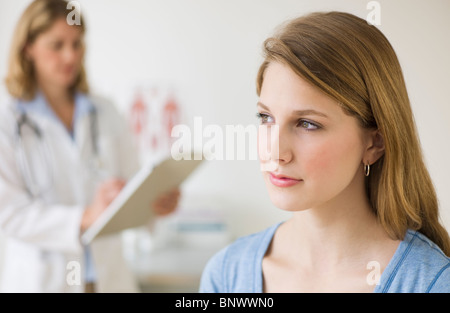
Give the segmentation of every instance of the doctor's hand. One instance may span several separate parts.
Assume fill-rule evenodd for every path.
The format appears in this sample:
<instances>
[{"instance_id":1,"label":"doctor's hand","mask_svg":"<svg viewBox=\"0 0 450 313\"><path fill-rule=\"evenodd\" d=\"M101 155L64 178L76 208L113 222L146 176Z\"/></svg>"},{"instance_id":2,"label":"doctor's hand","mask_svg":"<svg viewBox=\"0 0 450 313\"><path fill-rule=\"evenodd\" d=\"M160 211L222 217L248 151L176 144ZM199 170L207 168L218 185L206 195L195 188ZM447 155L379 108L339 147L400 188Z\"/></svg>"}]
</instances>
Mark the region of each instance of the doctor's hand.
<instances>
[{"instance_id":1,"label":"doctor's hand","mask_svg":"<svg viewBox=\"0 0 450 313\"><path fill-rule=\"evenodd\" d=\"M126 182L124 180L116 178L112 178L101 183L97 189L93 202L87 206L82 217L81 226L80 224L81 232L85 230L95 221L114 199L125 185Z\"/></svg>"},{"instance_id":2,"label":"doctor's hand","mask_svg":"<svg viewBox=\"0 0 450 313\"><path fill-rule=\"evenodd\" d=\"M179 189L177 188L167 193L162 195L152 203L151 208L158 216L165 216L173 212L174 212L178 205L180 197L181 194Z\"/></svg>"}]
</instances>

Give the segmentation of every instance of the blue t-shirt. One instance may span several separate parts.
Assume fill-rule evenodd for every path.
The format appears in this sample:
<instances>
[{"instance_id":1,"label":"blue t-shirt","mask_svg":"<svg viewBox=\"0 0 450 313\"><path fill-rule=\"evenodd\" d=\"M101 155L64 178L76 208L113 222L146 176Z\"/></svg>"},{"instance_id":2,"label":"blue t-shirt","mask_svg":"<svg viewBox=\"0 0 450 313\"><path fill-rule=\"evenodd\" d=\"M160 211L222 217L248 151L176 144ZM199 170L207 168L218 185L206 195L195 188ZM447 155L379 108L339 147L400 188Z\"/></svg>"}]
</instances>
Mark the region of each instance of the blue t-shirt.
<instances>
[{"instance_id":1,"label":"blue t-shirt","mask_svg":"<svg viewBox=\"0 0 450 313\"><path fill-rule=\"evenodd\" d=\"M424 293L431 292L446 293L450 292L450 259L435 244L422 234L416 231L408 230L403 241L399 245L394 255L380 277L379 283L375 288L374 292L381 293ZM220 251L210 259L203 272L200 285L200 292L237 293L258 293L263 292L262 261L279 223L261 232L240 238Z\"/></svg>"}]
</instances>

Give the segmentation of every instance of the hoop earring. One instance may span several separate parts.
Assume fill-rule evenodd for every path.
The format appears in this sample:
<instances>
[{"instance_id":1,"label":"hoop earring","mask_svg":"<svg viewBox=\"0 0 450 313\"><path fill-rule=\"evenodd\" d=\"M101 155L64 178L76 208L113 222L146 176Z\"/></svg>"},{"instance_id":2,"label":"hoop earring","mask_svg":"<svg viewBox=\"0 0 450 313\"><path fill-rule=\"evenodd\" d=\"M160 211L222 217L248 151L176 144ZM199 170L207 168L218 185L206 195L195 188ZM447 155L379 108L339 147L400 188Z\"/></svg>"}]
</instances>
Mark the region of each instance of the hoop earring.
<instances>
[{"instance_id":1,"label":"hoop earring","mask_svg":"<svg viewBox=\"0 0 450 313\"><path fill-rule=\"evenodd\" d=\"M369 164L365 164L364 167L364 172L366 177L368 177L370 173L370 164L368 163Z\"/></svg>"}]
</instances>

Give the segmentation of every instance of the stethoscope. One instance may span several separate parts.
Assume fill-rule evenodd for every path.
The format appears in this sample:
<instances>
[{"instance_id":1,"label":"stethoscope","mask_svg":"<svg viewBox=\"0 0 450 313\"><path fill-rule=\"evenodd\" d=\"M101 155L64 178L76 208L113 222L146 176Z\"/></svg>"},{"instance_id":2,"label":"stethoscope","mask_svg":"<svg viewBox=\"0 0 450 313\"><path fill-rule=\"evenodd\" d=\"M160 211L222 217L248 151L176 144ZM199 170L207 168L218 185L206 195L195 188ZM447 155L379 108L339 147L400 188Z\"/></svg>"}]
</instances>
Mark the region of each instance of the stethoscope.
<instances>
[{"instance_id":1,"label":"stethoscope","mask_svg":"<svg viewBox=\"0 0 450 313\"><path fill-rule=\"evenodd\" d=\"M41 196L47 192L53 187L55 179L55 170L52 164L54 160L50 145L46 136L39 127L28 115L24 110L19 110L16 122L16 130L15 134L16 148L16 158L19 170L22 174L27 191L30 196L36 197ZM94 107L89 113L89 122L90 132L93 154L89 164L92 169L96 169L100 166L98 140L98 121L97 112ZM31 169L29 155L32 153L38 156L33 159L39 159L39 162L33 162L33 166L42 166L42 172L46 173L46 183L38 182L38 179ZM25 127L28 127L32 132L38 143L28 154L24 140L24 133Z\"/></svg>"}]
</instances>

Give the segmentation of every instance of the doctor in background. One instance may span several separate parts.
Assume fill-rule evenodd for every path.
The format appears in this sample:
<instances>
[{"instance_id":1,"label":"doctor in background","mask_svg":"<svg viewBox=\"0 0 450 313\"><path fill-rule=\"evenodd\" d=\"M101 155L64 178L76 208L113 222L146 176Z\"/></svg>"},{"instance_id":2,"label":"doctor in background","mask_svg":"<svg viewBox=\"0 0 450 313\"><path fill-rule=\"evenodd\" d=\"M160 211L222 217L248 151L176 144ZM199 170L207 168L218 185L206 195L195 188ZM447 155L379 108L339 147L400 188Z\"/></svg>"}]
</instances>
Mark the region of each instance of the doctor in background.
<instances>
[{"instance_id":1,"label":"doctor in background","mask_svg":"<svg viewBox=\"0 0 450 313\"><path fill-rule=\"evenodd\" d=\"M132 139L124 122L112 104L89 93L83 62L85 48L83 40L85 29L83 18L80 25L69 25L66 19L69 12L66 1L59 0L35 0L27 8L18 22L10 52L9 68L6 80L7 89L12 97L11 102L0 104L0 231L6 238L3 270L1 275L0 290L4 292L138 292L138 286L122 255L120 235L113 235L97 239L89 246L83 246L80 242L80 234L92 224L119 192L126 182L138 169L137 157L132 145ZM168 214L175 209L179 199L179 190L174 190L159 199L148 207L160 215ZM80 270L80 281L76 280L76 269Z\"/></svg>"}]
</instances>

